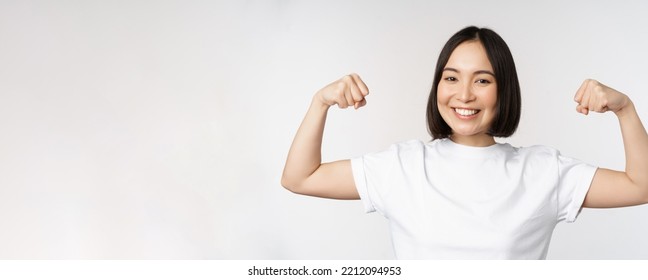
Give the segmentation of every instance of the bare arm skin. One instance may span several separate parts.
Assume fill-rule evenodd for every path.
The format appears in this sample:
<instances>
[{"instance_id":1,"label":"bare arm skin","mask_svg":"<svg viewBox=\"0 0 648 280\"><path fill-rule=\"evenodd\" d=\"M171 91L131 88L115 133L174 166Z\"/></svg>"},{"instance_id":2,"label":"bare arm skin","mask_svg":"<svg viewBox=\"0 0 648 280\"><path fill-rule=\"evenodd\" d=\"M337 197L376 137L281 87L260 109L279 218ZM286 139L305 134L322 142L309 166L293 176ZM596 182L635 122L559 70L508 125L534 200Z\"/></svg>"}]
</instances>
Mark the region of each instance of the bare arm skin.
<instances>
[{"instance_id":1,"label":"bare arm skin","mask_svg":"<svg viewBox=\"0 0 648 280\"><path fill-rule=\"evenodd\" d=\"M579 89L574 99L578 104L576 110L580 113L587 115L589 111L602 112L611 111L615 113L620 124L624 146L626 162L625 171L616 171L602 168L598 169L594 177L582 207L597 208L605 208L631 206L648 203L648 136L631 100L625 95L594 80L586 80Z\"/></svg>"},{"instance_id":2,"label":"bare arm skin","mask_svg":"<svg viewBox=\"0 0 648 280\"><path fill-rule=\"evenodd\" d=\"M321 150L322 140L327 114L330 107L337 104L342 109L352 106L357 109L367 104L365 97L369 92L367 87L357 74L350 74L328 85L317 92L313 98L308 111L297 132L290 149L283 172L281 183L285 188L295 193L326 198L343 199L360 199L353 178L350 160L343 160L327 163L321 163Z\"/></svg>"}]
</instances>

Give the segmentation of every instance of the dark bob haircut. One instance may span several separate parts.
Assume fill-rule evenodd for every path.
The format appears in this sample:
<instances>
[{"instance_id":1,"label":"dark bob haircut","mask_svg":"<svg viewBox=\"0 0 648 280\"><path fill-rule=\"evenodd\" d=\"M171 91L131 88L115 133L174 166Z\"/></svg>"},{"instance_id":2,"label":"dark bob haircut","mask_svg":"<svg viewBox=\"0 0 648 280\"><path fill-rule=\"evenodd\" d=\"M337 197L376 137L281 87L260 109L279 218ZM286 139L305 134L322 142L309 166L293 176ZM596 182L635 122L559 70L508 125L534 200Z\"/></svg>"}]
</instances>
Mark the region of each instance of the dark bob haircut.
<instances>
[{"instance_id":1,"label":"dark bob haircut","mask_svg":"<svg viewBox=\"0 0 648 280\"><path fill-rule=\"evenodd\" d=\"M520 88L516 69L512 55L507 45L499 35L490 29L469 26L454 34L446 43L441 52L437 61L432 88L429 96L427 110L427 123L429 132L434 139L448 138L452 134L452 130L440 114L437 103L437 89L444 69L453 51L462 43L468 41L479 41L483 46L494 71L497 87L497 96L496 115L487 134L496 137L509 137L516 131L519 122L521 113L521 99Z\"/></svg>"}]
</instances>

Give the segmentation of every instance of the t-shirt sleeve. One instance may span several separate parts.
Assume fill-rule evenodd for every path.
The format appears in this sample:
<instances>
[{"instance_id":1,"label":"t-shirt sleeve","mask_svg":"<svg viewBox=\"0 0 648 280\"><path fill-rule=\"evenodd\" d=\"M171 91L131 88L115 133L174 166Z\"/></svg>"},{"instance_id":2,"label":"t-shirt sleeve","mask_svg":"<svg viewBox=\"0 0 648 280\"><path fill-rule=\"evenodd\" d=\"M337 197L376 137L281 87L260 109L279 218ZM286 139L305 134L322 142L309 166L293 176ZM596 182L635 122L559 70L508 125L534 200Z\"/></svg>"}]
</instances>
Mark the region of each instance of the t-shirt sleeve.
<instances>
[{"instance_id":1,"label":"t-shirt sleeve","mask_svg":"<svg viewBox=\"0 0 648 280\"><path fill-rule=\"evenodd\" d=\"M403 187L408 179L415 175L417 168L412 168L413 163L421 160L423 156L422 150L425 145L419 141L409 141L391 145L387 150L379 152L367 154L360 157L351 159L351 163L353 175L357 190L367 213L376 211L387 217L388 207L388 201L394 188Z\"/></svg>"},{"instance_id":2,"label":"t-shirt sleeve","mask_svg":"<svg viewBox=\"0 0 648 280\"><path fill-rule=\"evenodd\" d=\"M368 154L358 158L351 159L351 163L353 175L356 187L364 207L366 213L377 211L384 215L383 208L383 197L386 190L385 184L383 182L386 178L385 174L389 173L390 161L397 157L398 151L397 145L393 145L388 149L381 152Z\"/></svg>"},{"instance_id":3,"label":"t-shirt sleeve","mask_svg":"<svg viewBox=\"0 0 648 280\"><path fill-rule=\"evenodd\" d=\"M558 154L558 170L559 174L558 191L558 221L565 221L569 223L574 222L581 211L583 202L588 191L597 168L597 167L584 163L581 161Z\"/></svg>"},{"instance_id":4,"label":"t-shirt sleeve","mask_svg":"<svg viewBox=\"0 0 648 280\"><path fill-rule=\"evenodd\" d=\"M351 159L352 172L357 190L364 207L366 213L370 213L376 211L374 204L370 197L367 185L366 174L364 164L364 157L360 157Z\"/></svg>"}]
</instances>

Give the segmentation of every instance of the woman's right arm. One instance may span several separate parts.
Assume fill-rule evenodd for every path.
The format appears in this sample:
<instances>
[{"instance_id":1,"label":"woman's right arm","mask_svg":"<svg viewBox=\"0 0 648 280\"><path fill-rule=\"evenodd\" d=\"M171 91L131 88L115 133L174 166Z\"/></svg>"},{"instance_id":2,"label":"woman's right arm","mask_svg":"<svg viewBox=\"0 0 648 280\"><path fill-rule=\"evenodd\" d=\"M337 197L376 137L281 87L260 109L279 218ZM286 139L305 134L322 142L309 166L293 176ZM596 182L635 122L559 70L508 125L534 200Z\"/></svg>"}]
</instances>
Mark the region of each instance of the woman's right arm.
<instances>
[{"instance_id":1,"label":"woman's right arm","mask_svg":"<svg viewBox=\"0 0 648 280\"><path fill-rule=\"evenodd\" d=\"M335 104L344 109L353 106L356 110L366 104L365 96L369 93L368 88L357 74L350 74L328 85L317 92L313 98L308 111L297 132L290 149L281 180L281 184L287 189L295 193L326 198L345 199L360 199L354 183L350 160L343 160L327 163L321 163L321 147L324 128L328 109Z\"/></svg>"}]
</instances>

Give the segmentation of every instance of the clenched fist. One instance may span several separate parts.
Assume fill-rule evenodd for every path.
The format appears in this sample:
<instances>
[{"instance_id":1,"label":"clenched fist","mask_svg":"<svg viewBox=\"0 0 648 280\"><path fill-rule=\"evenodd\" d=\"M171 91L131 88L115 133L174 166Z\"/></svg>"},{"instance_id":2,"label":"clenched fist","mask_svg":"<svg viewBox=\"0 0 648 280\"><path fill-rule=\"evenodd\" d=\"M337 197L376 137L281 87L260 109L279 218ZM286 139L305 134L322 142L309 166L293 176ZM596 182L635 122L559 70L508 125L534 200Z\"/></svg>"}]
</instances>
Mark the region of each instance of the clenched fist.
<instances>
[{"instance_id":1,"label":"clenched fist","mask_svg":"<svg viewBox=\"0 0 648 280\"><path fill-rule=\"evenodd\" d=\"M326 105L331 106L337 104L339 108L346 108L353 105L355 109L357 109L367 104L365 97L369 94L369 90L358 74L352 73L341 78L318 91L314 99Z\"/></svg>"},{"instance_id":2,"label":"clenched fist","mask_svg":"<svg viewBox=\"0 0 648 280\"><path fill-rule=\"evenodd\" d=\"M609 111L616 113L618 112L630 103L630 99L626 95L603 84L595 80L587 79L583 83L577 92L574 99L578 104L576 108L577 112L587 115L591 111L602 113Z\"/></svg>"}]
</instances>

